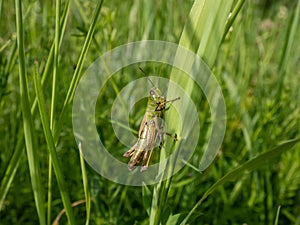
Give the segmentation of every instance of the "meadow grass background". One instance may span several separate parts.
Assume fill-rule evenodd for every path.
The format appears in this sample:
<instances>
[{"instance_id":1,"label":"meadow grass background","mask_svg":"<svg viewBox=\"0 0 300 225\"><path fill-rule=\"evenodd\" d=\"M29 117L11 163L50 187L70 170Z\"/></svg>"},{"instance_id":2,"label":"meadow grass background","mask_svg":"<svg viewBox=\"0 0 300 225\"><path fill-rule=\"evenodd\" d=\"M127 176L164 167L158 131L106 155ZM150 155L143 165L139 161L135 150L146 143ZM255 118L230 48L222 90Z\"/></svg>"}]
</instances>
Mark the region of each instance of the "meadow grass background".
<instances>
[{"instance_id":1,"label":"meadow grass background","mask_svg":"<svg viewBox=\"0 0 300 225\"><path fill-rule=\"evenodd\" d=\"M298 143L300 135L300 68L299 64L300 50L299 42L300 38L299 20L300 0L222 1L156 1L141 0L127 1L71 1L18 1L0 1L0 148L0 224L52 224L65 206L66 212L58 221L62 224L105 224L300 224L300 148ZM227 123L225 138L217 157L211 166L202 173L196 170L201 158L203 146L208 139L205 135L200 137L199 144L188 165L169 180L151 186L133 187L116 184L96 174L81 158L73 135L71 107L72 93L82 72L103 53L122 44L143 39L155 39L179 43L200 55L213 71L222 88L226 103ZM112 148L113 155L126 162L121 156L127 150L117 140L109 124L110 107L119 90L130 81L143 76L134 66L118 73L99 96L98 107L102 113L95 115L100 136L108 148ZM210 125L209 108L203 96L197 104L202 130L207 131ZM158 74L166 77L173 76L171 69L155 63L148 63L145 68L151 75ZM132 128L137 130L144 111L134 110L130 119ZM201 90L195 89L192 96L202 96Z\"/></svg>"}]
</instances>

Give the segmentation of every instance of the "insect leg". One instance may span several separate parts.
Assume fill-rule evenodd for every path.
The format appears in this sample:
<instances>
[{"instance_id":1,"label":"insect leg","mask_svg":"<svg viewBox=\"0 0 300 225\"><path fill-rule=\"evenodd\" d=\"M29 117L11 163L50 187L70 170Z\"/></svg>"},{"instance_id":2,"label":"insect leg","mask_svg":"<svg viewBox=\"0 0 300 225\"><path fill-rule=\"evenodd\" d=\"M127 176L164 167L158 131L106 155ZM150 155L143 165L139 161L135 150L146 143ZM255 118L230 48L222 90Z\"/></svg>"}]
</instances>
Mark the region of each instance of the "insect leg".
<instances>
[{"instance_id":1,"label":"insect leg","mask_svg":"<svg viewBox=\"0 0 300 225\"><path fill-rule=\"evenodd\" d=\"M156 133L155 136L154 140L147 146L147 149L144 155L143 162L141 170L141 172L146 171L149 165L150 160L152 155L155 143L155 140L158 135L158 133Z\"/></svg>"},{"instance_id":2,"label":"insect leg","mask_svg":"<svg viewBox=\"0 0 300 225\"><path fill-rule=\"evenodd\" d=\"M123 154L123 156L128 158L129 157L133 155L133 154L136 149L136 144L127 151Z\"/></svg>"},{"instance_id":3,"label":"insect leg","mask_svg":"<svg viewBox=\"0 0 300 225\"><path fill-rule=\"evenodd\" d=\"M167 102L168 103L171 103L175 101L180 99L180 97L178 97L171 100L168 100L164 99L164 101L160 102L157 103L157 107L156 107L155 111L165 111L169 109L170 107L171 106L166 107Z\"/></svg>"},{"instance_id":4,"label":"insect leg","mask_svg":"<svg viewBox=\"0 0 300 225\"><path fill-rule=\"evenodd\" d=\"M153 151L153 147L151 150L145 152L143 160L142 166L140 171L142 172L146 170L148 169L146 168L148 168L151 157Z\"/></svg>"},{"instance_id":5,"label":"insect leg","mask_svg":"<svg viewBox=\"0 0 300 225\"><path fill-rule=\"evenodd\" d=\"M147 124L147 138L145 150L142 166L141 171L142 172L146 170L147 170L152 154L158 134L156 127L156 123L155 120L149 120Z\"/></svg>"},{"instance_id":6,"label":"insect leg","mask_svg":"<svg viewBox=\"0 0 300 225\"><path fill-rule=\"evenodd\" d=\"M175 140L173 141L178 141L176 132L174 135L170 133L166 132L163 133L173 138Z\"/></svg>"},{"instance_id":7,"label":"insect leg","mask_svg":"<svg viewBox=\"0 0 300 225\"><path fill-rule=\"evenodd\" d=\"M175 101L180 99L180 97L176 97L178 98L175 98L171 100L166 100L165 103L171 103Z\"/></svg>"}]
</instances>

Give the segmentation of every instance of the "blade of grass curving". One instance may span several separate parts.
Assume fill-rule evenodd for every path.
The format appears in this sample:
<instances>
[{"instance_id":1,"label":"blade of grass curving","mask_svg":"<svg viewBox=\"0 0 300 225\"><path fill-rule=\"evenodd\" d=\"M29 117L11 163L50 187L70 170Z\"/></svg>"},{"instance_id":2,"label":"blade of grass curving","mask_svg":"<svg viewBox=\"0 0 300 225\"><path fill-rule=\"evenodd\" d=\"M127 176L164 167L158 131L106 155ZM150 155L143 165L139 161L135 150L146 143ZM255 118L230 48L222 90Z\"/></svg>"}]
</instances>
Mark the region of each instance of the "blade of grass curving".
<instances>
[{"instance_id":1,"label":"blade of grass curving","mask_svg":"<svg viewBox=\"0 0 300 225\"><path fill-rule=\"evenodd\" d=\"M75 91L77 85L80 79L81 72L90 44L93 39L93 35L95 31L96 24L99 17L102 6L104 0L98 1L89 30L79 57L75 71L71 82L63 105L62 112L60 113L57 125L54 130L54 140L57 141L58 139L60 130L62 125L62 121L68 105L70 104L73 98Z\"/></svg>"},{"instance_id":2,"label":"blade of grass curving","mask_svg":"<svg viewBox=\"0 0 300 225\"><path fill-rule=\"evenodd\" d=\"M279 157L281 154L295 146L299 141L300 143L300 138L296 138L298 139L293 139L282 143L278 145L278 146L251 159L237 168L229 172L214 184L204 193L202 197L195 205L189 213L182 222L181 225L187 224L187 222L190 217L206 198L215 191L215 190L223 185L228 182L231 182L240 178L246 174L244 173L249 173L257 169L262 166L266 165L267 161L269 163L273 160Z\"/></svg>"},{"instance_id":3,"label":"blade of grass curving","mask_svg":"<svg viewBox=\"0 0 300 225\"><path fill-rule=\"evenodd\" d=\"M36 94L37 97L39 110L43 128L49 152L52 159L52 163L56 177L61 196L66 213L70 224L75 224L75 219L71 205L70 199L67 190L64 180L63 175L61 171L57 154L55 145L49 124L49 122L47 116L45 102L44 98L40 79L37 72L35 72L34 75L34 82Z\"/></svg>"},{"instance_id":4,"label":"blade of grass curving","mask_svg":"<svg viewBox=\"0 0 300 225\"><path fill-rule=\"evenodd\" d=\"M30 109L29 98L26 74L25 61L23 30L22 11L22 7L21 0L15 0L16 19L17 35L17 39L19 62L19 70L20 90L20 94L22 113L25 142L28 161L31 180L33 192L39 219L40 224L46 224L44 204L44 197L43 193L40 173L39 160L37 156L36 140L35 137L31 112Z\"/></svg>"}]
</instances>

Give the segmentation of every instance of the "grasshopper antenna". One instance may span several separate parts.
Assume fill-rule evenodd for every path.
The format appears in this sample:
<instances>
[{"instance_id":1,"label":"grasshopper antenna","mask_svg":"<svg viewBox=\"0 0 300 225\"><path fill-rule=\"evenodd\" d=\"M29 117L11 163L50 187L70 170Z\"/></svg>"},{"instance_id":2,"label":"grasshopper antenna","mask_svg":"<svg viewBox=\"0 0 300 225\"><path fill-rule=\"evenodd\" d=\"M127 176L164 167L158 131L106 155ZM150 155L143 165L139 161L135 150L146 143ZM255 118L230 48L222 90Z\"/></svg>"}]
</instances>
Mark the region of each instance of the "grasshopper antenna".
<instances>
[{"instance_id":1,"label":"grasshopper antenna","mask_svg":"<svg viewBox=\"0 0 300 225\"><path fill-rule=\"evenodd\" d=\"M139 68L143 74L147 77L147 80L151 83L153 87L155 87L154 83L152 81L141 67L139 67Z\"/></svg>"},{"instance_id":2,"label":"grasshopper antenna","mask_svg":"<svg viewBox=\"0 0 300 225\"><path fill-rule=\"evenodd\" d=\"M147 75L144 70L140 67L139 68L144 75L147 76Z\"/></svg>"}]
</instances>

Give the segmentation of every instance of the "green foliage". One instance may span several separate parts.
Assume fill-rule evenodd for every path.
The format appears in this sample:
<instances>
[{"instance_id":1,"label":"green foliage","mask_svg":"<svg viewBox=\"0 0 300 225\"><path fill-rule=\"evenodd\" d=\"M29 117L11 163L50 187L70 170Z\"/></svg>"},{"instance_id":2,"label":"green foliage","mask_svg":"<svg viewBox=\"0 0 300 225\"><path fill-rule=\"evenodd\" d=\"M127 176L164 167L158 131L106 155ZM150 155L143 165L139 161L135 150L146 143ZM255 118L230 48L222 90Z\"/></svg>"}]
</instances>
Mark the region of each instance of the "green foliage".
<instances>
[{"instance_id":1,"label":"green foliage","mask_svg":"<svg viewBox=\"0 0 300 225\"><path fill-rule=\"evenodd\" d=\"M300 224L300 178L300 147L298 143L300 135L299 46L300 31L299 27L300 1L263 1L223 0L211 1L200 0L190 1L151 1L145 0L123 1L68 1L18 0L14 1L0 1L0 147L0 224L50 224L58 221L63 224L127 224ZM71 118L71 105L74 92L83 70L103 53L122 44L143 39L153 39L169 41L181 44L201 56L214 73L222 88L226 104L227 117L226 134L218 155L211 166L201 173L197 169L201 159L203 147L207 141L210 128L210 116L209 107L200 89L167 66L151 62L143 67L147 74L164 76L180 83L182 87L196 99L201 127L201 135L197 149L185 167L169 179L153 186L131 187L114 183L103 178L85 164L73 137ZM113 149L112 155L122 161L126 162L122 155L127 149L116 139L109 119L111 106L117 94L129 81L143 76L135 65L122 69L108 82L98 98L96 119L99 135L108 149ZM130 113L130 130L137 130L143 113L144 100L137 103ZM155 150L154 160L159 160L159 152ZM64 207L66 212L59 215ZM167 119L173 121L171 114ZM51 175L53 166L55 176Z\"/></svg>"}]
</instances>

